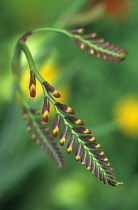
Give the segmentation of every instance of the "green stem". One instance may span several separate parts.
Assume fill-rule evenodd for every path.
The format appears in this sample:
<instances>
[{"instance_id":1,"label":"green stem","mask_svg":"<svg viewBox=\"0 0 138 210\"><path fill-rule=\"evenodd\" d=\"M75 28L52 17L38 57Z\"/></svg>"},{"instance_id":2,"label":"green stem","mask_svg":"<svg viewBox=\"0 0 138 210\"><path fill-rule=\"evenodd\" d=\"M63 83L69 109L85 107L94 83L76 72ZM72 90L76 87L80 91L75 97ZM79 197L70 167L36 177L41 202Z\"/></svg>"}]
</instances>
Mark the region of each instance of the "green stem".
<instances>
[{"instance_id":1,"label":"green stem","mask_svg":"<svg viewBox=\"0 0 138 210\"><path fill-rule=\"evenodd\" d=\"M53 32L62 33L70 37L72 37L72 34L63 29L53 28L39 28L34 30L33 29L33 33L40 32Z\"/></svg>"}]
</instances>

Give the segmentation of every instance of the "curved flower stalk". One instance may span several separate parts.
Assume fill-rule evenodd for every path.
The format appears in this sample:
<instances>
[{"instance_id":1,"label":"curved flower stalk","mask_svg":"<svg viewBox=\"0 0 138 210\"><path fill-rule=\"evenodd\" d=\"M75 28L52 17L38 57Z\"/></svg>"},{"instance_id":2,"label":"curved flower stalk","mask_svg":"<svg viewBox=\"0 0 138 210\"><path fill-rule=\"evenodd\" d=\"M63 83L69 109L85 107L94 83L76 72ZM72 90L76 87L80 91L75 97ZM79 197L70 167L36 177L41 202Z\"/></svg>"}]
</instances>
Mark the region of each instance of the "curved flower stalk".
<instances>
[{"instance_id":1,"label":"curved flower stalk","mask_svg":"<svg viewBox=\"0 0 138 210\"><path fill-rule=\"evenodd\" d=\"M23 120L28 119L27 130L32 132L31 133L32 138L35 138L37 143L39 143L53 160L59 168L63 168L63 161L61 153L58 148L54 139L55 136L56 138L61 130L60 138L60 145L63 146L67 140L67 135L69 138L67 145L67 152L70 154L74 149L75 151L75 157L76 161L80 161L82 165L85 165L87 170L91 173L95 173L95 176L99 178L105 184L107 183L113 186L118 186L122 182L117 182L112 171L113 170L109 165L108 159L104 155L104 153L101 149L101 145L97 141L95 137L91 135L92 132L88 129L84 127L84 122L80 119L74 116L75 112L72 108L65 104L58 103L56 99L61 97L60 93L43 78L37 70L33 59L28 47L25 42L30 35L36 32L45 31L50 31L62 33L72 38L81 49L86 48L90 53L102 58L120 62L126 57L126 51L121 48L103 42L103 39L93 39L89 41L86 39L93 38L97 35L94 33L83 35L78 34L83 32L83 29L66 30L51 28L42 28L27 33L22 37L18 41L16 46L12 64L13 72L15 76L18 88L23 104L24 108L23 113ZM37 93L36 78L40 83L42 87L44 95L44 101L41 112L31 109L24 98L20 85L19 81L18 74L20 63L20 57L21 51L23 51L27 59L30 69L30 78L29 89L31 97L35 97ZM53 125L53 131L51 134L48 130L47 124L49 120L50 104L53 104L56 113L55 118ZM63 131L60 125L61 120L63 121L64 125ZM77 148L75 150L75 145L76 144Z\"/></svg>"}]
</instances>

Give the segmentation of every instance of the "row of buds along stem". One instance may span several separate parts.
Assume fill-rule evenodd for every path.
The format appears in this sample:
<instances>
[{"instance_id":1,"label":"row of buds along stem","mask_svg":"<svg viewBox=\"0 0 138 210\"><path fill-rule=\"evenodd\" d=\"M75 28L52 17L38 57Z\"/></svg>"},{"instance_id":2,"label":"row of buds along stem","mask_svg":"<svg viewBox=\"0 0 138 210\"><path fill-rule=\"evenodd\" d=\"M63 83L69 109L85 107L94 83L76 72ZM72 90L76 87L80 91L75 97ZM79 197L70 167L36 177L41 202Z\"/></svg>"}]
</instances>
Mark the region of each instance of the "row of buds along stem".
<instances>
[{"instance_id":1,"label":"row of buds along stem","mask_svg":"<svg viewBox=\"0 0 138 210\"><path fill-rule=\"evenodd\" d=\"M42 83L46 90L52 95L56 98L60 98L61 96L59 92L52 86L47 82L46 81Z\"/></svg>"},{"instance_id":2,"label":"row of buds along stem","mask_svg":"<svg viewBox=\"0 0 138 210\"><path fill-rule=\"evenodd\" d=\"M83 127L72 127L73 132L71 136L67 145L67 152L70 154L73 150L74 145L75 141L75 135L78 140L79 140L77 148L75 152L75 157L76 161L81 161L81 165L86 165L86 169L90 171L90 173L95 173L95 177L99 177L100 181L103 181L105 184L108 183L113 186L118 186L118 185L114 176L114 173L110 170L114 170L110 167L109 168L110 163L108 163L108 159L104 156L104 152L98 148L101 148L101 144L95 143L96 142L96 138L94 136L88 135L92 132L88 129ZM62 147L65 143L67 136L68 130L68 126L66 123L60 137L60 144ZM56 133L55 137L56 135L57 137L57 131L59 131L59 115L57 114L55 122L53 128L54 133ZM75 124L75 122L79 119L77 118L72 117L68 116L65 116L64 119L66 119L70 124L70 122ZM62 107L64 111L68 109L67 108L64 104L63 107L59 103L58 107ZM83 134L79 136L74 133L79 133Z\"/></svg>"},{"instance_id":3,"label":"row of buds along stem","mask_svg":"<svg viewBox=\"0 0 138 210\"><path fill-rule=\"evenodd\" d=\"M79 29L75 29L73 30L68 30L68 32L72 33L72 37L76 44L80 49L86 49L89 53L94 55L99 58L106 59L114 61L120 62L125 59L126 55L127 55L127 51L124 49L114 45L103 41L105 40L100 38L96 39L89 40L87 39L94 38L98 35L95 33L91 33L83 35L76 35L79 34ZM80 31L83 31L81 28ZM75 35L73 34L76 33Z\"/></svg>"},{"instance_id":4,"label":"row of buds along stem","mask_svg":"<svg viewBox=\"0 0 138 210\"><path fill-rule=\"evenodd\" d=\"M62 155L56 143L54 137L53 139L53 134L49 132L49 127L48 127L44 124L45 122L39 118L38 117L37 115L41 115L41 111L33 109L26 109L24 106L23 111L23 118L24 120L28 119L28 124L27 122L26 130L29 132L31 132L31 138L34 139L35 139L36 143L40 145L47 153L53 161L54 161L58 168L63 168L63 160ZM43 111L44 119L48 119L45 117L47 116L46 111L47 110L49 110L49 103L48 98L45 97L44 102ZM57 132L57 128L56 127L54 132ZM57 120L58 120L58 115L56 119ZM54 124L58 124L56 120L56 123ZM47 145L47 141L49 142ZM33 118L32 116L33 114Z\"/></svg>"}]
</instances>

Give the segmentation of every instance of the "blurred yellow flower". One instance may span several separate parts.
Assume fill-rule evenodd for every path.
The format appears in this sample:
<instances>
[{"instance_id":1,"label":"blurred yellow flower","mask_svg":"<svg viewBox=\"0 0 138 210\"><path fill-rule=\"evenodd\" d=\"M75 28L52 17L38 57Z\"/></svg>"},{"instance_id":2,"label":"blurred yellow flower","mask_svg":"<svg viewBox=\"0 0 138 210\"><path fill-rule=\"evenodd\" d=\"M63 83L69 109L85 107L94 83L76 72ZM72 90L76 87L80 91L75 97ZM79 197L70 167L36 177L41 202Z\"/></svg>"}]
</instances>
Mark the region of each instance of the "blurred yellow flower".
<instances>
[{"instance_id":1,"label":"blurred yellow flower","mask_svg":"<svg viewBox=\"0 0 138 210\"><path fill-rule=\"evenodd\" d=\"M119 124L121 129L126 133L130 135L137 136L138 136L138 97L137 97L134 95L130 95L123 97L116 105L114 108L114 116L116 120L117 120Z\"/></svg>"},{"instance_id":2,"label":"blurred yellow flower","mask_svg":"<svg viewBox=\"0 0 138 210\"><path fill-rule=\"evenodd\" d=\"M60 67L54 63L53 59L48 59L47 61L43 63L41 67L39 68L39 72L43 78L47 81L53 86L57 89L59 90L57 91L61 94L61 98L55 99L57 100L61 103L67 103L67 101L69 97L69 85L64 83L63 85L60 85L60 87L55 87L54 83L55 84L60 78L59 78L61 73L60 72ZM43 90L41 86L41 85L37 79L36 80L36 97L34 98L30 98L29 84L30 76L30 72L29 67L22 71L22 74L20 84L26 98L27 96L28 100L29 98L35 102L39 102L37 101L42 98L42 104L43 102Z\"/></svg>"}]
</instances>

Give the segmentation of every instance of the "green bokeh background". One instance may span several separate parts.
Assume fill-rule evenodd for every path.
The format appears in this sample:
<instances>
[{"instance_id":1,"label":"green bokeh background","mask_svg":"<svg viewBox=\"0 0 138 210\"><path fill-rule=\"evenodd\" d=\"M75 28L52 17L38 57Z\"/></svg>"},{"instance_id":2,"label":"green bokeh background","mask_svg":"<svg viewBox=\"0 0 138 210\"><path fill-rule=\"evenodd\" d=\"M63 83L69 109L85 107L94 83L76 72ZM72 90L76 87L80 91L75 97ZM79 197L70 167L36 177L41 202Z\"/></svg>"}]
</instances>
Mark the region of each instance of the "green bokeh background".
<instances>
[{"instance_id":1,"label":"green bokeh background","mask_svg":"<svg viewBox=\"0 0 138 210\"><path fill-rule=\"evenodd\" d=\"M42 39L44 43L39 49L35 49L35 58L39 65L43 59L47 59L48 54L56 53L55 60L61 68L63 76L62 80L56 82L59 84L70 84L70 96L68 96L68 104L75 109L78 117L85 121L86 127L90 128L99 141L115 172L118 181L123 181L125 184L116 188L103 184L80 165L74 161L74 153L67 155L65 147L61 148L64 158L65 165L64 170L58 170L54 164L39 146L35 145L30 138L29 134L25 132L25 123L22 119L21 114L21 106L17 103L14 94L14 83L10 65L15 44L18 38L25 32L33 28L59 26L64 27L68 25L66 21L61 24L64 18L72 16L85 4L85 1L63 0L58 0L58 4L55 0L28 1L26 0L10 1L1 0L0 3L1 12L0 17L0 57L0 210L80 210L84 209L88 210L129 209L138 209L138 201L137 197L138 191L138 154L137 150L138 146L138 137L134 137L126 134L114 123L112 112L117 101L126 95L138 93L138 73L137 69L138 63L137 55L138 33L138 1L132 0L132 10L128 19L121 24L113 22L110 18L105 17L84 27L87 32L97 32L99 36L104 38L110 42L126 49L129 53L127 58L124 62L120 64L105 60L99 59L89 54L85 51L81 51L73 42L63 35L58 36L48 35L48 39L45 34L35 36L34 43Z\"/></svg>"}]
</instances>

